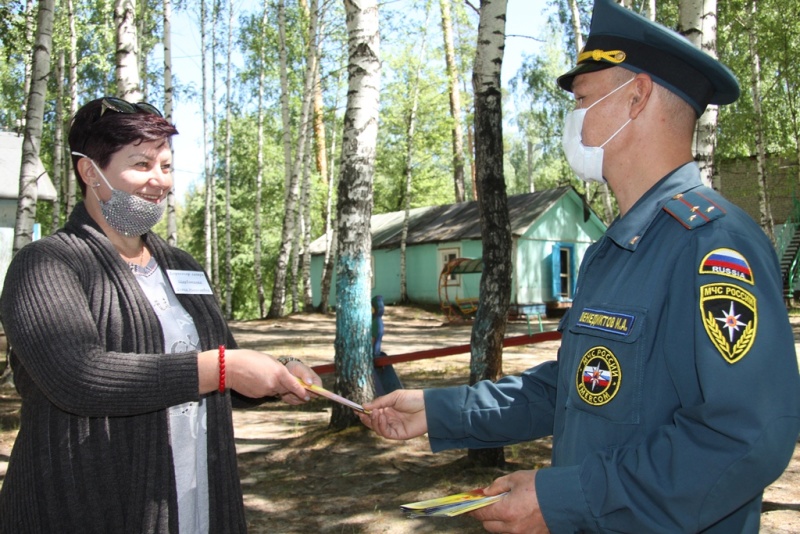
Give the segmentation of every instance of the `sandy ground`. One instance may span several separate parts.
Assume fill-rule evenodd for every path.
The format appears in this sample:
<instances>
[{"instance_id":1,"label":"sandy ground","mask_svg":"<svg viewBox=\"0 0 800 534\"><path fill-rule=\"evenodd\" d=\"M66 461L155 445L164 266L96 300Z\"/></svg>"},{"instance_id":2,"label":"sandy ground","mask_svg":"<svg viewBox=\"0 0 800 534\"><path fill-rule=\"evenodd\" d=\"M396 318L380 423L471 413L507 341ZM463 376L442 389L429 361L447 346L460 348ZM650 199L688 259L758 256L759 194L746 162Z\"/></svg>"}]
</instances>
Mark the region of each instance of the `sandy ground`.
<instances>
[{"instance_id":1,"label":"sandy ground","mask_svg":"<svg viewBox=\"0 0 800 534\"><path fill-rule=\"evenodd\" d=\"M529 469L549 465L549 438L504 449L508 466L504 469L475 468L469 465L463 450L432 454L424 437L404 442L386 441L359 427L336 433L328 429L331 413L330 402L320 398L302 407L291 407L274 402L250 411L235 411L236 441L250 533L458 533L483 533L481 526L467 517L406 520L398 510L400 504L483 486L495 478L516 469ZM315 365L332 362L335 318L318 315L298 315L276 321L234 322L232 326L239 344L278 355L293 355ZM471 324L443 325L439 314L416 309L388 307L383 350L392 355L433 348L469 343ZM800 533L800 446L786 472L765 491L762 533ZM395 367L407 388L428 387L465 383L469 374L468 354L400 364ZM0 484L5 471L18 424L18 399L12 389L0 389ZM558 345L556 340L535 345L507 349L504 354L504 373L513 374L553 357ZM530 331L525 321L511 322L508 335L519 335ZM800 341L800 318L793 318L796 336ZM544 329L553 331L556 322L546 319ZM324 375L325 386L332 387L332 375ZM533 320L531 331L538 332L538 324Z\"/></svg>"}]
</instances>

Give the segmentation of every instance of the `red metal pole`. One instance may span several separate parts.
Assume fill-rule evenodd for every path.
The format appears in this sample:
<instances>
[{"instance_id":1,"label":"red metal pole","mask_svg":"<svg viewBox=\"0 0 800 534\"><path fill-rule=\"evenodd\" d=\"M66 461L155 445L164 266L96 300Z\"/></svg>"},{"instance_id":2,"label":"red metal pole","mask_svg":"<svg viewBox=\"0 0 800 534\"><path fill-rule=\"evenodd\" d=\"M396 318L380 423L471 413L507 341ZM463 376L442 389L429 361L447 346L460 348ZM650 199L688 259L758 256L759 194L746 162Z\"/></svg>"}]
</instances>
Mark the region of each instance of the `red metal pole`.
<instances>
[{"instance_id":1,"label":"red metal pole","mask_svg":"<svg viewBox=\"0 0 800 534\"><path fill-rule=\"evenodd\" d=\"M466 353L470 353L470 344L460 345L420 351L390 356L386 356L374 359L374 365L379 367L394 364L432 358ZM561 339L561 333L557 331L550 331L535 334L510 337L504 339L503 346L508 347L525 345ZM334 363L313 366L312 368L315 372L320 375L334 372Z\"/></svg>"}]
</instances>

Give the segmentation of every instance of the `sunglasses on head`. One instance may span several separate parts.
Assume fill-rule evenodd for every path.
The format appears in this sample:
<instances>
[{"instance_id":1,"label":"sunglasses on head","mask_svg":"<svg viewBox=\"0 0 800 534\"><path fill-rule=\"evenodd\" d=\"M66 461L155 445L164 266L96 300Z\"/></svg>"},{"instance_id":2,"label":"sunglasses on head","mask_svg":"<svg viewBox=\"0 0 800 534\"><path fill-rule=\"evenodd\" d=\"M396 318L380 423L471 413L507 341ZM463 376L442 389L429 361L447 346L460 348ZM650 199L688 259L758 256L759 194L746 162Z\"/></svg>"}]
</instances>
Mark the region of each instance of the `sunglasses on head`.
<instances>
[{"instance_id":1,"label":"sunglasses on head","mask_svg":"<svg viewBox=\"0 0 800 534\"><path fill-rule=\"evenodd\" d=\"M145 102L133 103L114 97L105 97L102 101L102 105L100 115L101 118L108 109L118 113L133 114L140 111L149 114L157 115L159 117L163 117L162 113L154 106Z\"/></svg>"}]
</instances>

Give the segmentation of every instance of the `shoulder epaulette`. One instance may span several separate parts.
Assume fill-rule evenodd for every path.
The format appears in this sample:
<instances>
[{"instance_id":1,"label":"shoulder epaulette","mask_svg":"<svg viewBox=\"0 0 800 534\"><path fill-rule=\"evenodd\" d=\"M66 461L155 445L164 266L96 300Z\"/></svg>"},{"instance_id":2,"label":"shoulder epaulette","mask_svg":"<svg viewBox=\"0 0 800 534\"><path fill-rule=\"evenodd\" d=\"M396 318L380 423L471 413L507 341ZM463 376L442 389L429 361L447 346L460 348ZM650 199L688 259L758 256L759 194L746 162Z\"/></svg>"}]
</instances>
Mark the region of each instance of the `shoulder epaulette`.
<instances>
[{"instance_id":1,"label":"shoulder epaulette","mask_svg":"<svg viewBox=\"0 0 800 534\"><path fill-rule=\"evenodd\" d=\"M698 192L692 191L676 195L665 204L663 209L678 221L685 227L690 230L696 228L725 215L725 210L705 196Z\"/></svg>"}]
</instances>

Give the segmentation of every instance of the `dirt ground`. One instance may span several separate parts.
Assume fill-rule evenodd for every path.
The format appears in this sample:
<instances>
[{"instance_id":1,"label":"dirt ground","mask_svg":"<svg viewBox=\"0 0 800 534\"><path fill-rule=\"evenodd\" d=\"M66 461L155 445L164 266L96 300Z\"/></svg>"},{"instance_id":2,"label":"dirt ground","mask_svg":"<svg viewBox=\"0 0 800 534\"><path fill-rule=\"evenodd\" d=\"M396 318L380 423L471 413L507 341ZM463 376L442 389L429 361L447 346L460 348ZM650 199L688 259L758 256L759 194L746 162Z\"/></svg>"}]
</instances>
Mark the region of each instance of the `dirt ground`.
<instances>
[{"instance_id":1,"label":"dirt ground","mask_svg":"<svg viewBox=\"0 0 800 534\"><path fill-rule=\"evenodd\" d=\"M467 461L463 450L432 454L424 437L404 442L387 441L360 427L336 433L327 429L331 413L330 401L317 399L299 408L272 402L252 410L236 410L234 416L239 464L250 532L275 534L338 533L483 533L481 525L467 517L407 519L398 510L400 504L484 486L493 479L514 470L548 466L551 442L547 439L505 448L506 469L473 468ZM313 366L333 361L334 318L321 315L295 315L282 320L237 322L231 324L240 345L279 355L297 356ZM383 350L389 355L469 343L471 324L443 324L440 314L413 308L386 307ZM800 533L800 444L786 472L765 491L761 533ZM468 354L397 364L395 368L407 388L433 387L466 383L470 371ZM18 422L19 400L12 388L0 388L0 484L5 473ZM508 348L504 353L504 372L511 375L555 356L557 340L531 346ZM510 323L508 336L539 331L535 319L529 327L524 320ZM793 317L796 339L800 342L800 318ZM332 388L333 375L323 375L324 386ZM544 320L544 330L555 330L556 322Z\"/></svg>"}]
</instances>

